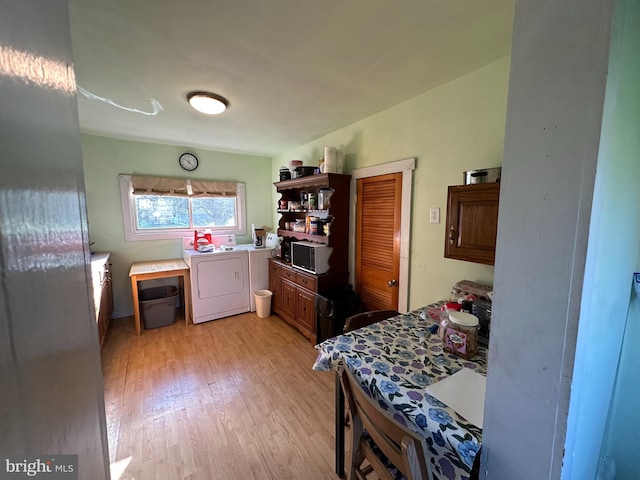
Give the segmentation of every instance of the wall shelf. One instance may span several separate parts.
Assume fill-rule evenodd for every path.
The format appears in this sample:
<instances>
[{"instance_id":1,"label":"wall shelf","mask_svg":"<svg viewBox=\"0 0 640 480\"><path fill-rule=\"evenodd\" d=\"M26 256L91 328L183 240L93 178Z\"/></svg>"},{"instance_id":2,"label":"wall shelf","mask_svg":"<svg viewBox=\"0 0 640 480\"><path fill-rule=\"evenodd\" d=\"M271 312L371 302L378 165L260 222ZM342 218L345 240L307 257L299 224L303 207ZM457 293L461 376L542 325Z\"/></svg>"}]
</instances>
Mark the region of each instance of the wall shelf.
<instances>
[{"instance_id":1,"label":"wall shelf","mask_svg":"<svg viewBox=\"0 0 640 480\"><path fill-rule=\"evenodd\" d=\"M307 240L312 242L319 243L328 244L330 236L320 235L315 235L292 231L293 230L278 229L277 233L279 237L280 236L294 238L298 240Z\"/></svg>"}]
</instances>

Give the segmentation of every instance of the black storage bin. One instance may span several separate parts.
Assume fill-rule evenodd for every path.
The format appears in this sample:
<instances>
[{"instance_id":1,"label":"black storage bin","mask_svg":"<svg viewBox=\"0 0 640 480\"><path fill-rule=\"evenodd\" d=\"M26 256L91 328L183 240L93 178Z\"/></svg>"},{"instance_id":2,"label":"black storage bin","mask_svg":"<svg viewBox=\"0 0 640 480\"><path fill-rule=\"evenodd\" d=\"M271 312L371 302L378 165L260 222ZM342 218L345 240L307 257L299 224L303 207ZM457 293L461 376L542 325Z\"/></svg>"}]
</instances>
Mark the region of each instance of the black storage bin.
<instances>
[{"instance_id":1,"label":"black storage bin","mask_svg":"<svg viewBox=\"0 0 640 480\"><path fill-rule=\"evenodd\" d=\"M359 312L360 303L360 299L350 285L345 287L321 294L316 294L315 299L315 306L317 314L316 337L317 344L318 343L342 333L346 318Z\"/></svg>"},{"instance_id":2,"label":"black storage bin","mask_svg":"<svg viewBox=\"0 0 640 480\"><path fill-rule=\"evenodd\" d=\"M163 286L144 289L140 291L139 298L139 307L144 325L144 329L151 329L166 326L175 323L176 317L176 297L178 293L178 288L174 286Z\"/></svg>"}]
</instances>

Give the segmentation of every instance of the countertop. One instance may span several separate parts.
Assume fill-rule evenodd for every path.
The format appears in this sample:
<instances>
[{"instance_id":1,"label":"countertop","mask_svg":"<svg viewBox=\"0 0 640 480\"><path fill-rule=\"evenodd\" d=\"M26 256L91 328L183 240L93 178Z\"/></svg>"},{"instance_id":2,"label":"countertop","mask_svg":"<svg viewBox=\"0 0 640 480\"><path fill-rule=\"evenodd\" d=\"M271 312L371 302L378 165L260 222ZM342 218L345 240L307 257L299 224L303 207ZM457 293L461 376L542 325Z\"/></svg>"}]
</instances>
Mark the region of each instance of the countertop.
<instances>
[{"instance_id":1,"label":"countertop","mask_svg":"<svg viewBox=\"0 0 640 480\"><path fill-rule=\"evenodd\" d=\"M91 255L91 262L92 284L95 314L97 319L99 315L100 306L101 302L100 302L102 294L102 284L104 279L104 275L108 272L108 263L111 253L109 252L97 252Z\"/></svg>"}]
</instances>

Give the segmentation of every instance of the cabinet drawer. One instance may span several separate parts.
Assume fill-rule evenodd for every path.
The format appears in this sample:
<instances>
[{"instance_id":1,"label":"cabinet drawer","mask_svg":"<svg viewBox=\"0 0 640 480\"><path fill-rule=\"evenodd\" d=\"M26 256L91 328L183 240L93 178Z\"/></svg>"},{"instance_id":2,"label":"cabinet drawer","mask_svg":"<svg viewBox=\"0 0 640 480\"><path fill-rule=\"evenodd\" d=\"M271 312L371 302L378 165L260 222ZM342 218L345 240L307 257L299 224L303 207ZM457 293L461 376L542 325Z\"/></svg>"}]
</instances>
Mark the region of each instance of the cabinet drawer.
<instances>
[{"instance_id":1,"label":"cabinet drawer","mask_svg":"<svg viewBox=\"0 0 640 480\"><path fill-rule=\"evenodd\" d=\"M273 275L280 276L282 276L282 267L278 264L274 262L270 262L269 265L269 273Z\"/></svg>"},{"instance_id":2,"label":"cabinet drawer","mask_svg":"<svg viewBox=\"0 0 640 480\"><path fill-rule=\"evenodd\" d=\"M296 283L301 286L316 293L317 289L317 278L309 276L298 273L296 273Z\"/></svg>"},{"instance_id":3,"label":"cabinet drawer","mask_svg":"<svg viewBox=\"0 0 640 480\"><path fill-rule=\"evenodd\" d=\"M296 272L286 268L283 268L282 271L282 277L292 281L293 282L295 282L296 276Z\"/></svg>"}]
</instances>

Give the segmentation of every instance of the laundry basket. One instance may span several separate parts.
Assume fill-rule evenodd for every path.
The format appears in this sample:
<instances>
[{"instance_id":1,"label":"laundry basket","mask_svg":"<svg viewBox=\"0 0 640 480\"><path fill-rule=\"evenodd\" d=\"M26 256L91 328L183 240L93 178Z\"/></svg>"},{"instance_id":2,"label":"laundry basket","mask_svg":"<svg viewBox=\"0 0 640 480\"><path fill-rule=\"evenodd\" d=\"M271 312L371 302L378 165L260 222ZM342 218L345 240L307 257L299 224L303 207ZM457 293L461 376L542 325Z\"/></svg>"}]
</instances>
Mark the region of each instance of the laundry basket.
<instances>
[{"instance_id":1,"label":"laundry basket","mask_svg":"<svg viewBox=\"0 0 640 480\"><path fill-rule=\"evenodd\" d=\"M174 286L164 286L160 287L155 287L141 290L139 296L139 306L145 329L151 329L166 326L175 323L176 317L176 297L178 293L178 288Z\"/></svg>"}]
</instances>

